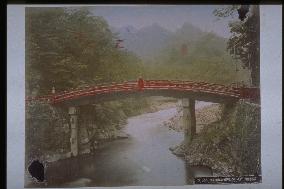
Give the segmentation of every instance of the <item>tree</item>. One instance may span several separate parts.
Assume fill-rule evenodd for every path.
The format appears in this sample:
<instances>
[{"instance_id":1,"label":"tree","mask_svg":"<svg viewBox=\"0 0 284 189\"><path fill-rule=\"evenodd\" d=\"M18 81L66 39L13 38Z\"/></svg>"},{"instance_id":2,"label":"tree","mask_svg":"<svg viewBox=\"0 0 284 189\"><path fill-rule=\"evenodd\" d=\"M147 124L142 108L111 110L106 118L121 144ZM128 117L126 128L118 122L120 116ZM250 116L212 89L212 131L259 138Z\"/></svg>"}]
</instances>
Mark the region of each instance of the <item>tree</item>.
<instances>
[{"instance_id":1,"label":"tree","mask_svg":"<svg viewBox=\"0 0 284 189\"><path fill-rule=\"evenodd\" d=\"M94 16L87 8L28 8L26 12L26 43L27 47L26 54L26 65L27 95L49 94L53 86L58 91L62 91L67 89L79 87L82 85L92 85L103 82L110 82L121 81L134 78L134 74L137 78L137 70L141 67L140 60L133 54L115 47L115 38L118 38L111 31L107 22L101 17Z\"/></svg>"},{"instance_id":2,"label":"tree","mask_svg":"<svg viewBox=\"0 0 284 189\"><path fill-rule=\"evenodd\" d=\"M233 15L237 12L243 15L239 15L239 19L229 23L230 31L232 35L228 41L227 48L231 55L238 59L242 62L242 66L249 69L251 73L251 85L259 88L260 82L260 61L259 56L260 58L259 47L259 6L255 5L250 5L248 14L244 16L244 11L242 11L242 7L238 6L228 6L224 8L219 8L214 11L215 16L220 17L228 17ZM248 7L244 7L245 10Z\"/></svg>"}]
</instances>

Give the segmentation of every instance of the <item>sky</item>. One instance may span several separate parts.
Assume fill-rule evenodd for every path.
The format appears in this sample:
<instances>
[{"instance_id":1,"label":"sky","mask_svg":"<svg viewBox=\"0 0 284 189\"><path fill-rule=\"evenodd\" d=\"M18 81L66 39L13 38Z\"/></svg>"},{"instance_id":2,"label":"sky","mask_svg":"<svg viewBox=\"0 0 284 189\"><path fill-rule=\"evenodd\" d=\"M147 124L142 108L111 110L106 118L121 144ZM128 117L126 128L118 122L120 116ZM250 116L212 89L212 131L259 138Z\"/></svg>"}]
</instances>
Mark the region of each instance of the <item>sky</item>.
<instances>
[{"instance_id":1,"label":"sky","mask_svg":"<svg viewBox=\"0 0 284 189\"><path fill-rule=\"evenodd\" d=\"M204 31L213 32L223 37L229 38L230 34L228 26L228 21L233 18L225 18L219 19L213 15L213 10L221 6L222 5L132 5L127 6L123 5L115 6L96 6L91 8L91 12L95 15L104 17L108 22L110 26L118 28L132 25L137 29L157 23L161 26L169 30L174 31L182 26L186 21L198 27Z\"/></svg>"}]
</instances>

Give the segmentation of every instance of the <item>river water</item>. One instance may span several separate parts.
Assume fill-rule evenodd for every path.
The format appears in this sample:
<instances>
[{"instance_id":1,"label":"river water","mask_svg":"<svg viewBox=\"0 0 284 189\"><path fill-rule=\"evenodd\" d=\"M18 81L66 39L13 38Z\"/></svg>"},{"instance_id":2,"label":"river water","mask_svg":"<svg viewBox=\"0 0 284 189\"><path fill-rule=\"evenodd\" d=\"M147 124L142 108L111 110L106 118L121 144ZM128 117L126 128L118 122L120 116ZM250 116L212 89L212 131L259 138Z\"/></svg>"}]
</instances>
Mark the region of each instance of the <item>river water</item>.
<instances>
[{"instance_id":1,"label":"river water","mask_svg":"<svg viewBox=\"0 0 284 189\"><path fill-rule=\"evenodd\" d=\"M181 159L171 153L169 147L175 146L182 142L184 133L171 130L161 124L176 114L177 108L170 108L153 113L149 113L129 118L128 123L123 130L131 136L127 139L122 139L109 142L101 149L92 154L84 155L70 159L62 160L49 164L46 171L47 177L47 187L68 187L91 186L103 186L152 185L156 185L167 186L192 184L192 178L195 176L210 176L211 172L209 168L201 167L190 167ZM196 109L207 105L204 103L197 103Z\"/></svg>"}]
</instances>

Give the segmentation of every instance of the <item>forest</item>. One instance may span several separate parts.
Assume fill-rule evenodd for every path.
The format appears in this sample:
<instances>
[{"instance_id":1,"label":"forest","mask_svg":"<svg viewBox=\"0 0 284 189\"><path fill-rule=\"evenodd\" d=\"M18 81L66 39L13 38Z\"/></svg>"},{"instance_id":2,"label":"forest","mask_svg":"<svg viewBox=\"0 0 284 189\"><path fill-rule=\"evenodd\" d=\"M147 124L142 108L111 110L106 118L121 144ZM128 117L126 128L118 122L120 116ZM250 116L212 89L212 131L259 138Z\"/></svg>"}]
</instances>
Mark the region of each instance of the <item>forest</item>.
<instances>
[{"instance_id":1,"label":"forest","mask_svg":"<svg viewBox=\"0 0 284 189\"><path fill-rule=\"evenodd\" d=\"M203 32L195 28L191 24L186 24L180 29L162 41L168 42L157 50L154 55L150 55L146 58L137 55L133 52L126 49L117 48L116 41L120 34L112 31L109 25L103 17L93 16L88 9L48 8L34 8L26 10L26 77L26 96L34 95L49 94L53 86L58 91L62 91L68 89L88 85L94 85L99 83L118 82L129 80L136 80L140 74L147 79L166 79L201 80L228 84L233 82L242 81L248 82L248 79L246 70L241 69L239 60L234 60L226 50L226 45L227 39L220 37L213 33ZM151 31L152 35L156 31ZM236 66L239 67L236 72Z\"/></svg>"}]
</instances>

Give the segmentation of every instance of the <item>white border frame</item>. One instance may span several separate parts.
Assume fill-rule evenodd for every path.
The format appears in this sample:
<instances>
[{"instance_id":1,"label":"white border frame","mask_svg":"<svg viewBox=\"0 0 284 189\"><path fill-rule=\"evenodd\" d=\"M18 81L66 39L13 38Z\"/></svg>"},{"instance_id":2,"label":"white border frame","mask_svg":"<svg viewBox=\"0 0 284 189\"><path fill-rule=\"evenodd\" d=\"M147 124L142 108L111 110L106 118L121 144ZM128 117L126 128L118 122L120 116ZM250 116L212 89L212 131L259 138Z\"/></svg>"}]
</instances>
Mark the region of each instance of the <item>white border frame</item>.
<instances>
[{"instance_id":1,"label":"white border frame","mask_svg":"<svg viewBox=\"0 0 284 189\"><path fill-rule=\"evenodd\" d=\"M281 188L282 184L282 111L281 105L282 103L282 66L281 62L282 56L282 48L281 44L282 38L282 5L263 5L260 7L261 21L260 41L261 59L261 100L261 138L262 144L261 148L262 162L262 183L258 184L243 184L221 185L203 185L177 186L173 188L221 188L256 188L260 189L273 188ZM12 189L17 189L24 188L24 151L25 145L24 141L25 137L25 91L25 37L24 33L25 29L25 8L29 5L8 5L7 8L7 188ZM138 186L136 187L126 187L129 188L153 188L148 186ZM171 188L169 187L159 186L154 188ZM65 6L63 5L48 5L51 6ZM115 189L120 187L111 187Z\"/></svg>"}]
</instances>

